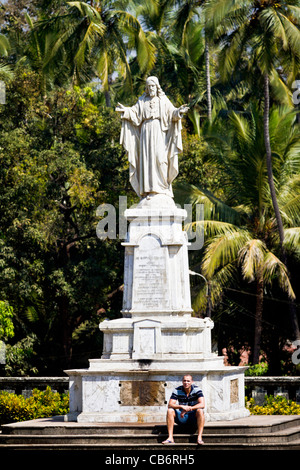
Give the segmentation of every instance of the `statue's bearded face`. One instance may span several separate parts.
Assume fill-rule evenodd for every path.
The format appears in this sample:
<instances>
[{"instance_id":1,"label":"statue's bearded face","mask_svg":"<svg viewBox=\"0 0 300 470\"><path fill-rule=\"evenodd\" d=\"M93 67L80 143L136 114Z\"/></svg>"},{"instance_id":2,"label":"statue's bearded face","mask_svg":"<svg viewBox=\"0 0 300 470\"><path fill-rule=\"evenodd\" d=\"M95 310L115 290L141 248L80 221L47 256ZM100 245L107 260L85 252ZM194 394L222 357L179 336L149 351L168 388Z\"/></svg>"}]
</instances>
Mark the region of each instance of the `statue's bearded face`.
<instances>
[{"instance_id":1,"label":"statue's bearded face","mask_svg":"<svg viewBox=\"0 0 300 470\"><path fill-rule=\"evenodd\" d=\"M148 92L151 98L152 97L153 97L157 95L157 87L155 83L151 82L150 82L147 87L148 88Z\"/></svg>"}]
</instances>

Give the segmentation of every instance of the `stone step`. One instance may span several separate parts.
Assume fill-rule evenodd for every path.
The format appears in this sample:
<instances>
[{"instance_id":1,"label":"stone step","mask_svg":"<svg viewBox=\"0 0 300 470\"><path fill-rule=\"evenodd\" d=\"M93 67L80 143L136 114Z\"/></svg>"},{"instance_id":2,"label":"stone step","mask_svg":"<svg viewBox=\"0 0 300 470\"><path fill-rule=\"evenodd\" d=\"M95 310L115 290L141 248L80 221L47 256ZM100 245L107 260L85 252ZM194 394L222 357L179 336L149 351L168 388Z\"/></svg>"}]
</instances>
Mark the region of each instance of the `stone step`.
<instances>
[{"instance_id":1,"label":"stone step","mask_svg":"<svg viewBox=\"0 0 300 470\"><path fill-rule=\"evenodd\" d=\"M300 440L282 443L222 443L208 443L201 446L191 443L176 443L173 445L164 446L161 444L134 444L130 443L124 444L76 444L68 444L64 443L58 444L16 444L0 445L0 451L56 451L103 451L113 453L118 452L137 452L144 451L151 452L155 451L161 454L166 453L170 454L185 451L193 452L198 451L228 451L243 450L247 451L252 450L270 451L279 450L281 451L300 450Z\"/></svg>"},{"instance_id":2,"label":"stone step","mask_svg":"<svg viewBox=\"0 0 300 470\"><path fill-rule=\"evenodd\" d=\"M23 434L27 435L32 434L46 435L51 434L57 435L61 434L84 435L105 435L109 434L124 435L146 435L144 434L164 435L168 432L165 424L157 423L90 423L64 422L63 415L50 418L45 418L22 422L7 424L1 426L2 434L15 434L19 435ZM255 416L253 415L246 418L229 421L206 422L205 427L205 435L216 434L256 434L269 433L279 431L293 427L300 427L300 416L295 415L285 416L276 415L270 416ZM194 432L191 428L182 426L175 425L174 430L174 434L190 434Z\"/></svg>"},{"instance_id":3,"label":"stone step","mask_svg":"<svg viewBox=\"0 0 300 470\"><path fill-rule=\"evenodd\" d=\"M205 425L203 439L206 445L197 447L197 435L193 429L174 426L176 444L165 446L161 442L167 438L166 425L155 423L144 424L132 423L111 424L63 422L63 417L56 417L9 424L1 426L0 443L0 450L75 450L127 450L173 450L218 449L223 450L246 449L250 450L257 449L267 450L272 449L300 450L300 416L252 416L243 419L226 422L209 422Z\"/></svg>"},{"instance_id":4,"label":"stone step","mask_svg":"<svg viewBox=\"0 0 300 470\"><path fill-rule=\"evenodd\" d=\"M167 434L145 434L141 435L133 434L98 434L94 435L90 434L64 434L53 435L31 434L27 435L23 434L19 435L13 434L2 434L0 437L0 444L27 444L58 444L62 443L69 444L101 444L105 445L134 444L138 445L153 444L159 444L167 438ZM253 444L258 443L278 443L291 442L300 438L300 427L296 427L271 433L251 433L235 434L231 433L227 434L208 434L204 433L203 440L207 443L237 443L249 443ZM175 434L176 443L197 443L197 434Z\"/></svg>"}]
</instances>

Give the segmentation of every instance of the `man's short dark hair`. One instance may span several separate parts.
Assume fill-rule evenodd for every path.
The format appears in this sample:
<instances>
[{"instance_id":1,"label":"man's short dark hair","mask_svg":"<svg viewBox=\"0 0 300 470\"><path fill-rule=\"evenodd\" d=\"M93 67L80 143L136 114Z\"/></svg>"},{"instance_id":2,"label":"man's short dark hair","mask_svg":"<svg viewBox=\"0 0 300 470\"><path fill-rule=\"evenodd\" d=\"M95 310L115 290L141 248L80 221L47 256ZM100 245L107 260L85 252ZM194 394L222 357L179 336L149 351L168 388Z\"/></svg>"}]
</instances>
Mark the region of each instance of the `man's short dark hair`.
<instances>
[{"instance_id":1,"label":"man's short dark hair","mask_svg":"<svg viewBox=\"0 0 300 470\"><path fill-rule=\"evenodd\" d=\"M192 381L193 379L192 375L188 373L189 374L185 374L182 379L184 379L184 377L191 377Z\"/></svg>"}]
</instances>

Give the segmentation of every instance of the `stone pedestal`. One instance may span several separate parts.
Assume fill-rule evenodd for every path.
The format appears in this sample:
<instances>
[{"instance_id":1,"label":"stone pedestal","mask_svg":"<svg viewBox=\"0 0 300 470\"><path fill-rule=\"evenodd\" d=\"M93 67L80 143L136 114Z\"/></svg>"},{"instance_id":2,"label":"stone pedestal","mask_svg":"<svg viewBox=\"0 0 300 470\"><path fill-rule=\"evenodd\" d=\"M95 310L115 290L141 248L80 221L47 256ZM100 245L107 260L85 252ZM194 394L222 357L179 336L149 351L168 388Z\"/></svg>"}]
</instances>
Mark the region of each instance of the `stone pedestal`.
<instances>
[{"instance_id":1,"label":"stone pedestal","mask_svg":"<svg viewBox=\"0 0 300 470\"><path fill-rule=\"evenodd\" d=\"M101 359L90 360L89 369L66 371L70 378L70 412L66 419L82 422L165 422L167 405L173 388L182 384L182 375L189 373L193 375L194 382L202 388L206 403L206 420L229 420L246 416L250 413L244 407L244 367L224 367L222 358L211 352L211 331L214 322L208 318L203 319L192 317L188 259L188 242L186 234L182 229L182 223L186 215L184 210L177 208L170 197L162 195L155 195L141 201L137 208L126 210L125 215L130 223L125 248L124 287L122 318L101 323L100 328L104 335L104 347Z\"/></svg>"}]
</instances>

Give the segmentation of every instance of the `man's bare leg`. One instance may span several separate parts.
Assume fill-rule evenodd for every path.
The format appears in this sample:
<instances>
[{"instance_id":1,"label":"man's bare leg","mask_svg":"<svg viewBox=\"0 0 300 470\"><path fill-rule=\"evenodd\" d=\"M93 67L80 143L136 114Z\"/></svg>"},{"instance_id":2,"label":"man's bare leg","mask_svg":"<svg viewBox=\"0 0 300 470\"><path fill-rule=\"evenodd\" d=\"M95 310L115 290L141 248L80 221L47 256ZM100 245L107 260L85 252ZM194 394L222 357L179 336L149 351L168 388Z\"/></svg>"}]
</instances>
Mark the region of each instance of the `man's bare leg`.
<instances>
[{"instance_id":1,"label":"man's bare leg","mask_svg":"<svg viewBox=\"0 0 300 470\"><path fill-rule=\"evenodd\" d=\"M166 440L161 443L164 444L169 444L174 442L173 433L175 418L175 413L174 409L170 408L168 408L167 413L167 421L168 437Z\"/></svg>"},{"instance_id":2,"label":"man's bare leg","mask_svg":"<svg viewBox=\"0 0 300 470\"><path fill-rule=\"evenodd\" d=\"M198 434L197 443L199 444L203 444L204 442L203 443L202 437L204 426L205 421L204 412L202 409L197 409L196 412L197 423L198 429Z\"/></svg>"}]
</instances>

